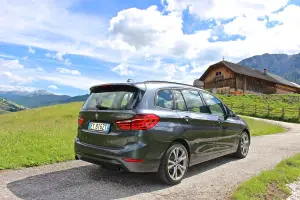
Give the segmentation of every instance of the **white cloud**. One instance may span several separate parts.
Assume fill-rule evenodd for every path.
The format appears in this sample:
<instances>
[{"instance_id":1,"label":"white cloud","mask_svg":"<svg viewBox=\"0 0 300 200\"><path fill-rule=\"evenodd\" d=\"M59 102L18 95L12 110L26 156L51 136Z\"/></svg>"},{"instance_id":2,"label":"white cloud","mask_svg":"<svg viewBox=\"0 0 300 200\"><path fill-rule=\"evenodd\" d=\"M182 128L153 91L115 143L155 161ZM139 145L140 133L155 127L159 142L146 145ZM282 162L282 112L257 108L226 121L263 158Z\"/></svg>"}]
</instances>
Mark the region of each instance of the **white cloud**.
<instances>
[{"instance_id":1,"label":"white cloud","mask_svg":"<svg viewBox=\"0 0 300 200\"><path fill-rule=\"evenodd\" d=\"M63 75L45 74L44 74L39 77L41 80L45 80L50 81L57 84L68 86L75 88L76 88L87 91L91 86L105 83L112 82L114 81L106 81L94 78L87 77L83 76L78 76L62 74Z\"/></svg>"},{"instance_id":2,"label":"white cloud","mask_svg":"<svg viewBox=\"0 0 300 200\"><path fill-rule=\"evenodd\" d=\"M218 40L218 36L214 36L211 38L215 41Z\"/></svg>"},{"instance_id":3,"label":"white cloud","mask_svg":"<svg viewBox=\"0 0 300 200\"><path fill-rule=\"evenodd\" d=\"M9 79L9 82L17 84L27 83L32 81L32 79L30 78L19 76L14 74L10 72L5 72L1 71L0 73L0 77L3 76L1 77L5 77Z\"/></svg>"},{"instance_id":4,"label":"white cloud","mask_svg":"<svg viewBox=\"0 0 300 200\"><path fill-rule=\"evenodd\" d=\"M176 11L181 12L187 9L193 15L197 15L201 20L210 19L227 19L232 18L238 16L243 16L243 15L256 17L265 16L265 15L278 10L287 4L289 0L263 0L265 1L257 0L225 0L227 1L221 0L211 0L207 1L193 0L163 0L167 10L170 11Z\"/></svg>"},{"instance_id":5,"label":"white cloud","mask_svg":"<svg viewBox=\"0 0 300 200\"><path fill-rule=\"evenodd\" d=\"M22 69L25 67L21 64L20 64L19 60L15 59L17 60L7 60L0 58L0 69Z\"/></svg>"},{"instance_id":6,"label":"white cloud","mask_svg":"<svg viewBox=\"0 0 300 200\"><path fill-rule=\"evenodd\" d=\"M63 65L70 66L72 64L70 60L71 59L65 58L63 57L67 54L64 52L58 52L54 54L53 54L49 52L48 52L44 55L48 58L55 59L63 62L65 64Z\"/></svg>"},{"instance_id":7,"label":"white cloud","mask_svg":"<svg viewBox=\"0 0 300 200\"><path fill-rule=\"evenodd\" d=\"M28 56L24 56L23 59L24 60L28 60Z\"/></svg>"},{"instance_id":8,"label":"white cloud","mask_svg":"<svg viewBox=\"0 0 300 200\"><path fill-rule=\"evenodd\" d=\"M0 57L5 58L13 59L17 59L17 57L12 55L2 54L0 54Z\"/></svg>"},{"instance_id":9,"label":"white cloud","mask_svg":"<svg viewBox=\"0 0 300 200\"><path fill-rule=\"evenodd\" d=\"M63 52L58 52L54 54L53 54L49 52L48 51L45 55L46 57L59 60L60 61L64 61L64 60L63 56L67 54Z\"/></svg>"},{"instance_id":10,"label":"white cloud","mask_svg":"<svg viewBox=\"0 0 300 200\"><path fill-rule=\"evenodd\" d=\"M0 85L0 91L21 91L32 92L38 90L38 88L32 87L23 86L13 85Z\"/></svg>"},{"instance_id":11,"label":"white cloud","mask_svg":"<svg viewBox=\"0 0 300 200\"><path fill-rule=\"evenodd\" d=\"M110 26L109 31L116 37L121 39L128 44L138 49L149 46L149 47L154 46L166 45L174 40L177 37L182 35L182 19L178 16L172 13L167 15L163 15L158 11L156 6L152 6L145 10L134 8L127 9L119 12L118 15L110 20Z\"/></svg>"},{"instance_id":12,"label":"white cloud","mask_svg":"<svg viewBox=\"0 0 300 200\"><path fill-rule=\"evenodd\" d=\"M53 57L55 58L59 60L59 61L63 61L64 60L63 57L66 53L64 52L57 52L55 56Z\"/></svg>"},{"instance_id":13,"label":"white cloud","mask_svg":"<svg viewBox=\"0 0 300 200\"><path fill-rule=\"evenodd\" d=\"M11 68L6 68L6 71L0 71L0 90L10 90L8 91L15 90L36 90L36 87L29 87L26 85L33 84L37 84L42 83L46 81L51 83L48 85L62 85L83 90L88 91L89 87L93 85L105 83L120 82L120 80L114 80L109 77L100 77L94 76L92 77L88 76L78 75L78 70L73 70L62 68L57 71L50 71L49 68L46 72L40 67L36 68L23 68L22 70L18 70Z\"/></svg>"},{"instance_id":14,"label":"white cloud","mask_svg":"<svg viewBox=\"0 0 300 200\"><path fill-rule=\"evenodd\" d=\"M41 67L37 67L36 70L42 72L45 70Z\"/></svg>"},{"instance_id":15,"label":"white cloud","mask_svg":"<svg viewBox=\"0 0 300 200\"><path fill-rule=\"evenodd\" d=\"M53 0L41 1L32 1L26 2L22 0L17 0L13 1L0 1L0 19L5 19L0 21L0 41L17 44L46 49L53 51L64 52L68 54L75 54L95 57L110 61L120 60L112 51L96 47L97 41L105 39L108 26L107 22L101 17L96 16L74 11L70 9L76 1L69 0L65 1Z\"/></svg>"},{"instance_id":16,"label":"white cloud","mask_svg":"<svg viewBox=\"0 0 300 200\"><path fill-rule=\"evenodd\" d=\"M65 68L56 68L56 71L60 73L67 74L76 75L80 75L81 74L80 71L76 70L73 70Z\"/></svg>"},{"instance_id":17,"label":"white cloud","mask_svg":"<svg viewBox=\"0 0 300 200\"><path fill-rule=\"evenodd\" d=\"M28 53L33 54L35 54L35 50L30 47L28 49Z\"/></svg>"},{"instance_id":18,"label":"white cloud","mask_svg":"<svg viewBox=\"0 0 300 200\"><path fill-rule=\"evenodd\" d=\"M69 66L72 64L69 59L65 59L64 61L64 65Z\"/></svg>"},{"instance_id":19,"label":"white cloud","mask_svg":"<svg viewBox=\"0 0 300 200\"><path fill-rule=\"evenodd\" d=\"M300 33L300 27L298 26L300 22L300 15L296 14L300 12L300 6L290 5L279 12L275 13L269 15L269 20L274 22L276 20L278 24L271 28L266 27L267 20L258 20L257 18L242 16L237 18L228 24L224 25L224 31L229 34L240 34L245 36L245 40L241 41L232 41L219 43L225 51L226 46L228 56L236 55L241 58L266 53L285 53L290 54L299 53L300 45L300 39L298 36Z\"/></svg>"},{"instance_id":20,"label":"white cloud","mask_svg":"<svg viewBox=\"0 0 300 200\"><path fill-rule=\"evenodd\" d=\"M130 70L128 65L124 64L120 64L111 69L111 71L115 72L122 76L126 76L133 75L133 71Z\"/></svg>"},{"instance_id":21,"label":"white cloud","mask_svg":"<svg viewBox=\"0 0 300 200\"><path fill-rule=\"evenodd\" d=\"M123 10L118 13L116 17L113 17L110 21L110 25L109 29L110 37L108 41L101 41L97 44L111 44L112 48L116 49L125 50L133 52L138 55L146 55L144 54L155 55L168 54L169 50L179 38L183 36L182 27L182 21L181 17L175 13L169 13L168 15L164 15L158 10L156 6L152 6L144 10L135 8Z\"/></svg>"},{"instance_id":22,"label":"white cloud","mask_svg":"<svg viewBox=\"0 0 300 200\"><path fill-rule=\"evenodd\" d=\"M50 89L57 90L59 88L55 85L49 85L48 88Z\"/></svg>"}]
</instances>

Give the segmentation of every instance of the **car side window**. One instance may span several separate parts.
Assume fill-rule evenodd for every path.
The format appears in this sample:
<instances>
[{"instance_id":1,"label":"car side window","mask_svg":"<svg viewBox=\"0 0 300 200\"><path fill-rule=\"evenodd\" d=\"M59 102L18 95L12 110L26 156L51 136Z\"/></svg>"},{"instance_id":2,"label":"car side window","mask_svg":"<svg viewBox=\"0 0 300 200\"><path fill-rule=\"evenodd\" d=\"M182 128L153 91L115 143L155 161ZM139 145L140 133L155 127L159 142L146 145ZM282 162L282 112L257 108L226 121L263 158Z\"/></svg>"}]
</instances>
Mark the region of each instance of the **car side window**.
<instances>
[{"instance_id":1,"label":"car side window","mask_svg":"<svg viewBox=\"0 0 300 200\"><path fill-rule=\"evenodd\" d=\"M162 90L160 90L157 92L156 99L156 106L163 107L161 108L173 109L173 95L172 90L166 89Z\"/></svg>"},{"instance_id":2,"label":"car side window","mask_svg":"<svg viewBox=\"0 0 300 200\"><path fill-rule=\"evenodd\" d=\"M204 105L204 104L197 90L183 90L181 91L185 101L187 108L188 111L197 112L199 112L200 113L202 109L201 109Z\"/></svg>"},{"instance_id":3,"label":"car side window","mask_svg":"<svg viewBox=\"0 0 300 200\"><path fill-rule=\"evenodd\" d=\"M225 115L224 108L222 103L219 99L212 95L208 93L204 92L201 93L204 99L210 110L211 114L217 115L219 116L223 116Z\"/></svg>"},{"instance_id":4,"label":"car side window","mask_svg":"<svg viewBox=\"0 0 300 200\"><path fill-rule=\"evenodd\" d=\"M181 93L179 90L173 90L174 100L175 106L174 104L175 110L185 111L187 110L185 102Z\"/></svg>"}]
</instances>

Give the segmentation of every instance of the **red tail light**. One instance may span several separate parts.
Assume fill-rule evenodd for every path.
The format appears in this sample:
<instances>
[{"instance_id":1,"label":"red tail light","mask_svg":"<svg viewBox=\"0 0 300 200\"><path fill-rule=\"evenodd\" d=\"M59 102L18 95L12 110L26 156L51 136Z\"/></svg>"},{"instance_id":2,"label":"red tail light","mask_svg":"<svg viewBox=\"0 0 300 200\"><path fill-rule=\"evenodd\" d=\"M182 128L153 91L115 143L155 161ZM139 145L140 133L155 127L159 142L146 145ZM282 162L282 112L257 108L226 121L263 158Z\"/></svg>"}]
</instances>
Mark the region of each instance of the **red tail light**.
<instances>
[{"instance_id":1,"label":"red tail light","mask_svg":"<svg viewBox=\"0 0 300 200\"><path fill-rule=\"evenodd\" d=\"M84 119L79 117L78 120L78 125L82 125L84 123Z\"/></svg>"},{"instance_id":2,"label":"red tail light","mask_svg":"<svg viewBox=\"0 0 300 200\"><path fill-rule=\"evenodd\" d=\"M147 130L153 128L160 120L160 119L157 115L153 114L137 114L134 118L127 120L123 120L117 121L115 122L118 127L123 130Z\"/></svg>"}]
</instances>

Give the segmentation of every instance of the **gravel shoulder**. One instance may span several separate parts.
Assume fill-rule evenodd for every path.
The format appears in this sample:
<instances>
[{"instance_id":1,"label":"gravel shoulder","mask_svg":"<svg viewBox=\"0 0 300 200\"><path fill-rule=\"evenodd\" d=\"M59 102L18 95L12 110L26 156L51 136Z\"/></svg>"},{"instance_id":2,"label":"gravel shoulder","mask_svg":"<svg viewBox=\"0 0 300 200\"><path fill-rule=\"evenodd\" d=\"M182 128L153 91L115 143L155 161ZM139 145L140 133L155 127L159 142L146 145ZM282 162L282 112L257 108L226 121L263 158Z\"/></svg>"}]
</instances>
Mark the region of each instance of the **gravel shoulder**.
<instances>
[{"instance_id":1,"label":"gravel shoulder","mask_svg":"<svg viewBox=\"0 0 300 200\"><path fill-rule=\"evenodd\" d=\"M287 200L299 200L300 198L300 177L298 182L288 184L288 186L291 190L291 194L292 192L291 196L288 197Z\"/></svg>"},{"instance_id":2,"label":"gravel shoulder","mask_svg":"<svg viewBox=\"0 0 300 200\"><path fill-rule=\"evenodd\" d=\"M100 167L80 161L73 161L19 170L8 170L0 172L0 199L90 199L118 199L118 198L131 199L225 199L238 184L256 175L263 170L271 169L280 161L295 154L300 152L300 125L283 122L274 122L270 120L265 120L274 123L278 123L288 129L286 133L272 135L253 137L248 157L244 159L239 160L229 157L223 157L191 167L186 177L181 184L170 187L160 184L151 173L147 174L120 173L108 171Z\"/></svg>"}]
</instances>

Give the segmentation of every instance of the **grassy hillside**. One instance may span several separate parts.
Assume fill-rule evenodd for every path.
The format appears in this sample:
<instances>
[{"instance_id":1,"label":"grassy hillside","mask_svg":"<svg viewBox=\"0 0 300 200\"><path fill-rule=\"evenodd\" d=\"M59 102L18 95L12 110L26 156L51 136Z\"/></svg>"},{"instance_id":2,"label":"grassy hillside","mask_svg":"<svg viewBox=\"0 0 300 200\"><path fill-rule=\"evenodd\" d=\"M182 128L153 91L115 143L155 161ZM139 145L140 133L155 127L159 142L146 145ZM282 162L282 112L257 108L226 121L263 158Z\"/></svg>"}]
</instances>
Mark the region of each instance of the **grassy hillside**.
<instances>
[{"instance_id":1,"label":"grassy hillside","mask_svg":"<svg viewBox=\"0 0 300 200\"><path fill-rule=\"evenodd\" d=\"M282 95L275 94L273 95L248 95L236 96L218 95L218 97L224 101L229 107L233 106L233 110L237 113L252 116L263 117L267 117L273 119L282 120L286 121L299 122L300 94L296 94ZM270 107L270 111L269 116L267 116L268 104ZM284 106L284 118L282 118L282 109ZM256 107L256 115L255 112L255 105ZM242 106L242 105L244 105L244 110Z\"/></svg>"},{"instance_id":2,"label":"grassy hillside","mask_svg":"<svg viewBox=\"0 0 300 200\"><path fill-rule=\"evenodd\" d=\"M33 166L37 165L53 163L68 160L74 159L74 153L73 142L77 133L77 119L79 110L83 102L79 102L77 103L71 103L32 109L0 116L0 162L0 169L16 168ZM250 126L252 135L259 135L276 133L285 131L284 129L277 125L273 125L260 121L256 121L246 118Z\"/></svg>"},{"instance_id":3,"label":"grassy hillside","mask_svg":"<svg viewBox=\"0 0 300 200\"><path fill-rule=\"evenodd\" d=\"M73 149L73 142L76 135L78 111L82 104L83 103L72 103L68 104L58 105L27 110L0 116L0 141L1 139L0 148L0 169L11 168L25 167L56 162L73 159L74 158Z\"/></svg>"},{"instance_id":4,"label":"grassy hillside","mask_svg":"<svg viewBox=\"0 0 300 200\"><path fill-rule=\"evenodd\" d=\"M8 100L1 97L0 98L0 114L3 114L11 112L15 112L20 111L25 109L25 107L19 105L11 101L8 101Z\"/></svg>"}]
</instances>

